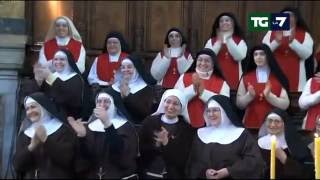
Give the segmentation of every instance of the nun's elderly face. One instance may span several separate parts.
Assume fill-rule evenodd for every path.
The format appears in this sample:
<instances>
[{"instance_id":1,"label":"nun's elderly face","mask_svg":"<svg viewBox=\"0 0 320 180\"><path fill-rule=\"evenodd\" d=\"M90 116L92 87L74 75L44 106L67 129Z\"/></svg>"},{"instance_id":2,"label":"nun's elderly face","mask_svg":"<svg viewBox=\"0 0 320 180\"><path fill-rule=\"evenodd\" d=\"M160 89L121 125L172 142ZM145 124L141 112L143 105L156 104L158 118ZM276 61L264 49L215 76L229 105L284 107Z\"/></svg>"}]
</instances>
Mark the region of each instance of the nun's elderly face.
<instances>
[{"instance_id":1,"label":"nun's elderly face","mask_svg":"<svg viewBox=\"0 0 320 180\"><path fill-rule=\"evenodd\" d=\"M266 121L267 119L267 127L268 133L272 135L276 135L281 134L284 130L284 123L281 117L276 116L268 115Z\"/></svg>"},{"instance_id":2,"label":"nun's elderly face","mask_svg":"<svg viewBox=\"0 0 320 180\"><path fill-rule=\"evenodd\" d=\"M220 107L208 107L205 112L207 117L208 123L213 126L218 127L221 123L221 111Z\"/></svg>"},{"instance_id":3,"label":"nun's elderly face","mask_svg":"<svg viewBox=\"0 0 320 180\"><path fill-rule=\"evenodd\" d=\"M221 18L220 16L219 23L219 30L223 32L225 32L233 30L234 25L232 24L234 24L232 18L228 16L222 16Z\"/></svg>"},{"instance_id":4,"label":"nun's elderly face","mask_svg":"<svg viewBox=\"0 0 320 180\"><path fill-rule=\"evenodd\" d=\"M26 112L26 116L32 123L40 121L41 115L41 108L40 104L39 104L35 102L32 102L25 105Z\"/></svg>"},{"instance_id":5,"label":"nun's elderly face","mask_svg":"<svg viewBox=\"0 0 320 180\"><path fill-rule=\"evenodd\" d=\"M106 97L98 97L96 104L96 107L100 107L106 110L108 110L110 106L111 102L110 98Z\"/></svg>"},{"instance_id":6,"label":"nun's elderly face","mask_svg":"<svg viewBox=\"0 0 320 180\"><path fill-rule=\"evenodd\" d=\"M253 56L255 64L259 67L265 66L267 64L267 60L266 55L264 51L265 50L256 50L253 52Z\"/></svg>"},{"instance_id":7,"label":"nun's elderly face","mask_svg":"<svg viewBox=\"0 0 320 180\"><path fill-rule=\"evenodd\" d=\"M213 63L212 59L209 55L205 54L202 54L198 56L197 59L196 65L197 69L203 72L208 72L212 70L213 70Z\"/></svg>"},{"instance_id":8,"label":"nun's elderly face","mask_svg":"<svg viewBox=\"0 0 320 180\"><path fill-rule=\"evenodd\" d=\"M121 50L121 44L119 39L118 38L110 37L112 38L108 38L107 41L106 46L108 47L106 47L109 54L114 55L120 52Z\"/></svg>"},{"instance_id":9,"label":"nun's elderly face","mask_svg":"<svg viewBox=\"0 0 320 180\"><path fill-rule=\"evenodd\" d=\"M175 96L168 96L164 101L164 108L165 114L167 118L171 119L175 118L180 114L182 106L181 108L181 105L180 100Z\"/></svg>"},{"instance_id":10,"label":"nun's elderly face","mask_svg":"<svg viewBox=\"0 0 320 180\"><path fill-rule=\"evenodd\" d=\"M54 57L52 62L53 64L53 66L56 72L62 72L68 64L67 56L64 52L60 51L57 51Z\"/></svg>"},{"instance_id":11,"label":"nun's elderly face","mask_svg":"<svg viewBox=\"0 0 320 180\"><path fill-rule=\"evenodd\" d=\"M56 20L55 25L55 31L57 36L60 37L67 37L69 34L69 28L67 20L63 19L64 18L60 18Z\"/></svg>"},{"instance_id":12,"label":"nun's elderly face","mask_svg":"<svg viewBox=\"0 0 320 180\"><path fill-rule=\"evenodd\" d=\"M176 48L181 46L182 37L181 36L179 32L175 31L171 31L168 35L168 38L170 46Z\"/></svg>"},{"instance_id":13,"label":"nun's elderly face","mask_svg":"<svg viewBox=\"0 0 320 180\"><path fill-rule=\"evenodd\" d=\"M131 60L127 59L125 59L121 64L120 71L121 69L122 77L125 79L130 80L134 74L136 70Z\"/></svg>"}]
</instances>

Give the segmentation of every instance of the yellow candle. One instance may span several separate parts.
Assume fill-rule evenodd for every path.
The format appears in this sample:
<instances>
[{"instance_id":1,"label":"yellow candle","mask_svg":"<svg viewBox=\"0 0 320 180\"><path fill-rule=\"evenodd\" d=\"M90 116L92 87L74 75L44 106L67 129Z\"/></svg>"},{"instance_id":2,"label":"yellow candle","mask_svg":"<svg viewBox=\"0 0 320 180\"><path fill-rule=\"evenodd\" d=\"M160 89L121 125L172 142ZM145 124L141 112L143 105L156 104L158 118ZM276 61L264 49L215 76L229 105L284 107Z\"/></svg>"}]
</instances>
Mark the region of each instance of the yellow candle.
<instances>
[{"instance_id":1,"label":"yellow candle","mask_svg":"<svg viewBox=\"0 0 320 180\"><path fill-rule=\"evenodd\" d=\"M276 163L275 159L276 143L276 137L273 135L271 139L271 149L270 164L270 179L275 179L275 161Z\"/></svg>"},{"instance_id":2,"label":"yellow candle","mask_svg":"<svg viewBox=\"0 0 320 180\"><path fill-rule=\"evenodd\" d=\"M317 133L315 133L314 144L314 157L315 173L315 179L320 179L320 150L319 152L320 148L319 150L320 146L320 138Z\"/></svg>"}]
</instances>

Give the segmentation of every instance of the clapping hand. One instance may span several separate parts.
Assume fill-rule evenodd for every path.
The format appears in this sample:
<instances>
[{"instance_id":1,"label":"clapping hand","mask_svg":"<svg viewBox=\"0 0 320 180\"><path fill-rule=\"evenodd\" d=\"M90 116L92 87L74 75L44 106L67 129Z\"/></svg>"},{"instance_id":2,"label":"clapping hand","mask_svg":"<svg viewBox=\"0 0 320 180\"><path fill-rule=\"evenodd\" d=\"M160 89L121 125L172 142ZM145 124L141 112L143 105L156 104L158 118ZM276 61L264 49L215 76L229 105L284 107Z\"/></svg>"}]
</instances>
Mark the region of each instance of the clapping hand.
<instances>
[{"instance_id":1,"label":"clapping hand","mask_svg":"<svg viewBox=\"0 0 320 180\"><path fill-rule=\"evenodd\" d=\"M263 93L264 97L269 97L271 90L272 86L270 82L271 81L268 81L265 86L265 90L264 88Z\"/></svg>"},{"instance_id":2,"label":"clapping hand","mask_svg":"<svg viewBox=\"0 0 320 180\"><path fill-rule=\"evenodd\" d=\"M275 34L275 40L280 44L282 42L283 36L283 32L281 31L276 31Z\"/></svg>"},{"instance_id":3,"label":"clapping hand","mask_svg":"<svg viewBox=\"0 0 320 180\"><path fill-rule=\"evenodd\" d=\"M163 52L165 57L169 59L171 59L171 55L170 54L169 49L165 43L164 45Z\"/></svg>"},{"instance_id":4,"label":"clapping hand","mask_svg":"<svg viewBox=\"0 0 320 180\"><path fill-rule=\"evenodd\" d=\"M97 118L101 120L104 125L104 128L106 128L110 127L112 123L111 122L106 109L105 109L101 107L96 107L94 110L94 114Z\"/></svg>"},{"instance_id":5,"label":"clapping hand","mask_svg":"<svg viewBox=\"0 0 320 180\"><path fill-rule=\"evenodd\" d=\"M154 133L155 137L154 138L156 142L156 146L160 146L161 144L165 146L167 145L169 140L168 136L169 134L167 130L163 127L161 127L161 131L155 132Z\"/></svg>"},{"instance_id":6,"label":"clapping hand","mask_svg":"<svg viewBox=\"0 0 320 180\"><path fill-rule=\"evenodd\" d=\"M128 86L128 81L126 79L122 79L121 83L120 84L120 91L121 97L125 97L129 95L130 91L129 84Z\"/></svg>"},{"instance_id":7,"label":"clapping hand","mask_svg":"<svg viewBox=\"0 0 320 180\"><path fill-rule=\"evenodd\" d=\"M251 97L255 97L256 93L254 88L252 84L251 86L251 83L248 83L247 89L248 89L249 94Z\"/></svg>"},{"instance_id":8,"label":"clapping hand","mask_svg":"<svg viewBox=\"0 0 320 180\"><path fill-rule=\"evenodd\" d=\"M86 136L86 130L84 124L88 123L86 122L82 122L82 119L80 118L76 120L72 117L70 115L67 119L69 123L74 130L77 134L78 137L82 137Z\"/></svg>"}]
</instances>

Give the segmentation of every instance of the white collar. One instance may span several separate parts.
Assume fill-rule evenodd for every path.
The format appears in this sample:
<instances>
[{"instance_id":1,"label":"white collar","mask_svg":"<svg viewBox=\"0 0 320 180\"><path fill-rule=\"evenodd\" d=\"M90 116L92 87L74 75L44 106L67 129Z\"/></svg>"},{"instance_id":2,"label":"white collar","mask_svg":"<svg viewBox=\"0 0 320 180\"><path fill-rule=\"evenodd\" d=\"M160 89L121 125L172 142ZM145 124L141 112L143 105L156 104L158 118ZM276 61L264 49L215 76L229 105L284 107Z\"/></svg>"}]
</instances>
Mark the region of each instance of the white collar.
<instances>
[{"instance_id":1,"label":"white collar","mask_svg":"<svg viewBox=\"0 0 320 180\"><path fill-rule=\"evenodd\" d=\"M101 120L99 119L97 119L88 124L88 128L92 131L99 132L105 132L104 126ZM112 118L111 121L115 129L118 129L119 128L127 122L127 120L125 120L119 117L115 117L117 118Z\"/></svg>"},{"instance_id":2,"label":"white collar","mask_svg":"<svg viewBox=\"0 0 320 180\"><path fill-rule=\"evenodd\" d=\"M133 76L129 82L128 84L130 91L130 93L134 94L147 86L147 85L140 75L139 74L137 70L135 70L135 72ZM116 72L115 77L116 81L112 86L112 87L115 91L120 92L120 86L122 78L121 72L120 69Z\"/></svg>"},{"instance_id":3,"label":"white collar","mask_svg":"<svg viewBox=\"0 0 320 180\"><path fill-rule=\"evenodd\" d=\"M122 51L118 52L117 54L112 55L108 53L110 62L118 62L121 52Z\"/></svg>"},{"instance_id":4,"label":"white collar","mask_svg":"<svg viewBox=\"0 0 320 180\"><path fill-rule=\"evenodd\" d=\"M207 144L210 143L229 144L238 139L241 135L244 130L244 128L240 127L236 127L230 120L226 114L225 110L222 107L218 102L214 100L210 100L206 108L210 108L215 107L219 108L221 113L221 121L218 127L211 125L210 121L207 116L206 113L206 109L204 112L204 117L206 124L207 127L205 127L198 129L197 133L201 141Z\"/></svg>"},{"instance_id":5,"label":"white collar","mask_svg":"<svg viewBox=\"0 0 320 180\"><path fill-rule=\"evenodd\" d=\"M199 68L196 68L196 70L196 71L200 78L202 79L206 79L206 80L210 79L211 76L213 72L213 70L211 70L208 72L203 72L197 69Z\"/></svg>"},{"instance_id":6,"label":"white collar","mask_svg":"<svg viewBox=\"0 0 320 180\"><path fill-rule=\"evenodd\" d=\"M57 77L63 81L67 81L68 80L76 75L78 74L74 72L68 73L70 74L65 74L64 72L64 74L56 72L54 72L53 75Z\"/></svg>"},{"instance_id":7,"label":"white collar","mask_svg":"<svg viewBox=\"0 0 320 180\"><path fill-rule=\"evenodd\" d=\"M45 118L47 119L42 121L42 125L43 125L46 130L47 137L48 136L52 134L58 130L62 125L62 122L55 118L49 119L51 118ZM41 125L41 123L32 123L32 125L27 128L24 132L24 134L31 138L34 136L36 128L40 125Z\"/></svg>"},{"instance_id":8,"label":"white collar","mask_svg":"<svg viewBox=\"0 0 320 180\"><path fill-rule=\"evenodd\" d=\"M239 138L243 132L244 130L244 128L237 127L235 126L231 126L224 128L217 128L213 126L209 126L207 127L199 128L197 132L198 136L202 142L206 144L210 143L229 144L233 142Z\"/></svg>"},{"instance_id":9,"label":"white collar","mask_svg":"<svg viewBox=\"0 0 320 180\"><path fill-rule=\"evenodd\" d=\"M258 144L260 148L268 150L271 150L271 141L272 135L268 134L264 136L259 138L258 140ZM278 148L280 147L282 149L286 149L288 146L285 139L284 133L281 134L277 136L276 137L276 147Z\"/></svg>"},{"instance_id":10,"label":"white collar","mask_svg":"<svg viewBox=\"0 0 320 180\"><path fill-rule=\"evenodd\" d=\"M58 45L61 46L66 46L69 42L71 38L68 36L64 37L60 37L56 36L56 40Z\"/></svg>"},{"instance_id":11,"label":"white collar","mask_svg":"<svg viewBox=\"0 0 320 180\"><path fill-rule=\"evenodd\" d=\"M181 53L182 49L181 47L177 47L177 48L170 47L169 50L169 54L170 52L171 57L179 57Z\"/></svg>"},{"instance_id":12,"label":"white collar","mask_svg":"<svg viewBox=\"0 0 320 180\"><path fill-rule=\"evenodd\" d=\"M266 65L262 67L257 67L256 70L256 74L258 83L266 83L268 81L269 73L270 75L270 70L268 66Z\"/></svg>"},{"instance_id":13,"label":"white collar","mask_svg":"<svg viewBox=\"0 0 320 180\"><path fill-rule=\"evenodd\" d=\"M175 119L168 119L165 115L164 113L161 117L161 121L167 124L173 124L177 123L179 119L178 118L178 117L173 118Z\"/></svg>"}]
</instances>

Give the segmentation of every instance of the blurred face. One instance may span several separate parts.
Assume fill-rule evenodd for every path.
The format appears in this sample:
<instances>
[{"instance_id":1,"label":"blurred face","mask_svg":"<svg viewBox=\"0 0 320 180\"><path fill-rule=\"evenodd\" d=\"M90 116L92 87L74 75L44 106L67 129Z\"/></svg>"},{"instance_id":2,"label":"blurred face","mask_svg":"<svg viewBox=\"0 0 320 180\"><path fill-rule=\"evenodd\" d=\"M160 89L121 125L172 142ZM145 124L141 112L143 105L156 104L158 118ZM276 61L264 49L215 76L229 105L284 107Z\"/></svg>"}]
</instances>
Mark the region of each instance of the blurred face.
<instances>
[{"instance_id":1,"label":"blurred face","mask_svg":"<svg viewBox=\"0 0 320 180\"><path fill-rule=\"evenodd\" d=\"M267 123L268 133L272 135L276 135L281 134L284 130L284 123L282 119L281 118L273 117L269 117L268 115L267 119Z\"/></svg>"},{"instance_id":2,"label":"blurred face","mask_svg":"<svg viewBox=\"0 0 320 180\"><path fill-rule=\"evenodd\" d=\"M181 46L182 37L181 36L179 32L175 31L171 31L168 36L168 38L170 46L176 48Z\"/></svg>"},{"instance_id":3,"label":"blurred face","mask_svg":"<svg viewBox=\"0 0 320 180\"><path fill-rule=\"evenodd\" d=\"M55 28L56 34L58 37L67 37L69 34L69 28L68 24L66 20L62 18L61 18L57 20L55 24Z\"/></svg>"},{"instance_id":4,"label":"blurred face","mask_svg":"<svg viewBox=\"0 0 320 180\"><path fill-rule=\"evenodd\" d=\"M106 110L108 110L109 106L110 108L111 100L107 97L100 97L97 99L96 106L96 107L100 107Z\"/></svg>"},{"instance_id":5,"label":"blurred face","mask_svg":"<svg viewBox=\"0 0 320 180\"><path fill-rule=\"evenodd\" d=\"M166 98L164 102L164 106L165 114L167 118L172 119L176 117L180 114L181 110L181 105L179 99L175 96L170 96Z\"/></svg>"},{"instance_id":6,"label":"blurred face","mask_svg":"<svg viewBox=\"0 0 320 180\"><path fill-rule=\"evenodd\" d=\"M293 12L287 11L283 12L286 13L288 13L290 17L290 28L295 28L296 24L296 18Z\"/></svg>"},{"instance_id":7,"label":"blurred face","mask_svg":"<svg viewBox=\"0 0 320 180\"><path fill-rule=\"evenodd\" d=\"M220 107L209 107L208 109L207 107L206 114L207 117L209 122L208 123L213 126L218 127L221 123L221 111Z\"/></svg>"},{"instance_id":8,"label":"blurred face","mask_svg":"<svg viewBox=\"0 0 320 180\"><path fill-rule=\"evenodd\" d=\"M107 41L107 47L106 47L109 54L113 55L119 53L121 50L121 46L120 42L118 38L109 38Z\"/></svg>"},{"instance_id":9,"label":"blurred face","mask_svg":"<svg viewBox=\"0 0 320 180\"><path fill-rule=\"evenodd\" d=\"M205 54L202 54L198 56L196 64L197 69L203 72L208 72L212 70L213 70L213 64L212 60L210 56Z\"/></svg>"},{"instance_id":10,"label":"blurred face","mask_svg":"<svg viewBox=\"0 0 320 180\"><path fill-rule=\"evenodd\" d=\"M66 55L60 51L57 51L60 53L56 53L56 55L54 57L52 62L56 72L62 72L64 70L68 63Z\"/></svg>"},{"instance_id":11,"label":"blurred face","mask_svg":"<svg viewBox=\"0 0 320 180\"><path fill-rule=\"evenodd\" d=\"M131 62L127 62L123 63L122 64L120 68L121 68L122 77L125 79L129 80L133 77L135 70L135 68L133 64L130 60L127 60Z\"/></svg>"},{"instance_id":12,"label":"blurred face","mask_svg":"<svg viewBox=\"0 0 320 180\"><path fill-rule=\"evenodd\" d=\"M259 67L265 66L267 64L266 55L264 51L262 50L255 50L253 54L254 60L256 65Z\"/></svg>"},{"instance_id":13,"label":"blurred face","mask_svg":"<svg viewBox=\"0 0 320 180\"><path fill-rule=\"evenodd\" d=\"M232 21L231 17L227 16L222 16L219 20L219 30L223 32L225 32L233 30L233 19Z\"/></svg>"},{"instance_id":14,"label":"blurred face","mask_svg":"<svg viewBox=\"0 0 320 180\"><path fill-rule=\"evenodd\" d=\"M38 103L34 102L27 104L25 108L26 108L26 115L29 120L33 123L40 121L41 115L41 107Z\"/></svg>"}]
</instances>

